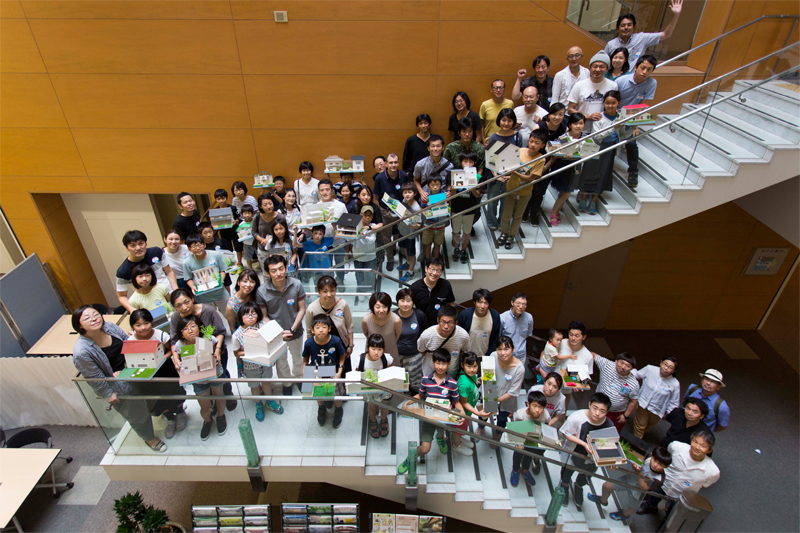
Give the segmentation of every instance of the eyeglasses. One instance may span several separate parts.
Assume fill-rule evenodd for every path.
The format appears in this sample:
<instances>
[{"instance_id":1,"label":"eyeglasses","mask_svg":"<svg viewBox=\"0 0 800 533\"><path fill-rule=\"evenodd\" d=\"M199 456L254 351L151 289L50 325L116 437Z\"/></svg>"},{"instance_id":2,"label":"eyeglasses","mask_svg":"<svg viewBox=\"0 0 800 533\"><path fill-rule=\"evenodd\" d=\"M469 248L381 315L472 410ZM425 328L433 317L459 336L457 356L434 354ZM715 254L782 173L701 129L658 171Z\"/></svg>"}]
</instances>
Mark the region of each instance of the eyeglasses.
<instances>
[{"instance_id":1,"label":"eyeglasses","mask_svg":"<svg viewBox=\"0 0 800 533\"><path fill-rule=\"evenodd\" d=\"M660 366L666 370L671 371L675 370L675 365L669 363L663 362L662 362Z\"/></svg>"},{"instance_id":2,"label":"eyeglasses","mask_svg":"<svg viewBox=\"0 0 800 533\"><path fill-rule=\"evenodd\" d=\"M582 55L584 54L571 54L567 56L568 61L569 60L578 59L584 56Z\"/></svg>"},{"instance_id":3,"label":"eyeglasses","mask_svg":"<svg viewBox=\"0 0 800 533\"><path fill-rule=\"evenodd\" d=\"M245 312L244 311L243 316L257 316L257 312L253 311L248 311L250 312Z\"/></svg>"},{"instance_id":4,"label":"eyeglasses","mask_svg":"<svg viewBox=\"0 0 800 533\"><path fill-rule=\"evenodd\" d=\"M194 243L187 247L190 249L198 249L202 247L206 247L204 243Z\"/></svg>"},{"instance_id":5,"label":"eyeglasses","mask_svg":"<svg viewBox=\"0 0 800 533\"><path fill-rule=\"evenodd\" d=\"M440 274L442 273L442 269L430 268L426 271L430 274Z\"/></svg>"},{"instance_id":6,"label":"eyeglasses","mask_svg":"<svg viewBox=\"0 0 800 533\"><path fill-rule=\"evenodd\" d=\"M501 87L495 86L494 87L493 85L492 90L503 90L506 88L503 86L499 86Z\"/></svg>"}]
</instances>

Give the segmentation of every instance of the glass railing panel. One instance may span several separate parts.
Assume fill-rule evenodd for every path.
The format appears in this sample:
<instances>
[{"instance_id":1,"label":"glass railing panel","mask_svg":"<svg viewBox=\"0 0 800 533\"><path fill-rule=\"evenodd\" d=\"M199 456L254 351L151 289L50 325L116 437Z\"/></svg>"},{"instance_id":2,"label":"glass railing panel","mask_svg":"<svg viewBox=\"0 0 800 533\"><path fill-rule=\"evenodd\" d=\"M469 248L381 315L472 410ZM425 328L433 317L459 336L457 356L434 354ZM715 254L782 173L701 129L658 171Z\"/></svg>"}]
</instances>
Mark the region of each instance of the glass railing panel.
<instances>
[{"instance_id":1,"label":"glass railing panel","mask_svg":"<svg viewBox=\"0 0 800 533\"><path fill-rule=\"evenodd\" d=\"M127 421L106 400L98 395L92 387L90 383L85 381L75 381L76 385L109 445L113 451L117 451L122 440L117 438L123 428L127 425ZM125 431L127 433L130 429L129 424Z\"/></svg>"}]
</instances>

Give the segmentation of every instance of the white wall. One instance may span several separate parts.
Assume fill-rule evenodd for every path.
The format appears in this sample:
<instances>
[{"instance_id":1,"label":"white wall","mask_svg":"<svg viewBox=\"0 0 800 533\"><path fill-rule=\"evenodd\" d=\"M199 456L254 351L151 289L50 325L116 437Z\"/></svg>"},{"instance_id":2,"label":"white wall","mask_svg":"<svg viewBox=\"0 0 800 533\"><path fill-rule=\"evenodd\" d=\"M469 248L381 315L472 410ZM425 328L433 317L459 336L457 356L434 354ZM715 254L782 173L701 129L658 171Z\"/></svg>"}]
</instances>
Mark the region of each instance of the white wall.
<instances>
[{"instance_id":1,"label":"white wall","mask_svg":"<svg viewBox=\"0 0 800 533\"><path fill-rule=\"evenodd\" d=\"M144 194L62 194L63 200L105 297L112 307L117 301L114 279L116 270L128 254L122 243L122 237L127 230L137 229L143 231L148 237L148 246L163 246L163 241L149 196Z\"/></svg>"},{"instance_id":2,"label":"white wall","mask_svg":"<svg viewBox=\"0 0 800 533\"><path fill-rule=\"evenodd\" d=\"M791 179L753 193L738 199L735 203L797 247L800 247L800 175Z\"/></svg>"}]
</instances>

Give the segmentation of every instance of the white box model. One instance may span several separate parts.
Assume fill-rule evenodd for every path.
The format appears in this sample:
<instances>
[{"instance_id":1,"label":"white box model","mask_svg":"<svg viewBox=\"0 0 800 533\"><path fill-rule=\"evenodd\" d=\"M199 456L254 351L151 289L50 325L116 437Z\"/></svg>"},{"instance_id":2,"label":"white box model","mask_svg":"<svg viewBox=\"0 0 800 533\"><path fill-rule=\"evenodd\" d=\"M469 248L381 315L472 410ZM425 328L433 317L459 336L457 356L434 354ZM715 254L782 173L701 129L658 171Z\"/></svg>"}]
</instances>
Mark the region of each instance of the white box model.
<instances>
[{"instance_id":1,"label":"white box model","mask_svg":"<svg viewBox=\"0 0 800 533\"><path fill-rule=\"evenodd\" d=\"M485 154L486 168L501 173L516 167L520 166L519 148L512 144L500 142L495 140L490 142L486 147Z\"/></svg>"},{"instance_id":2,"label":"white box model","mask_svg":"<svg viewBox=\"0 0 800 533\"><path fill-rule=\"evenodd\" d=\"M490 356L483 356L481 362L481 389L483 400L483 409L487 412L497 412L499 406L497 400L498 396L497 391L496 364L496 357Z\"/></svg>"},{"instance_id":3,"label":"white box model","mask_svg":"<svg viewBox=\"0 0 800 533\"><path fill-rule=\"evenodd\" d=\"M260 172L254 175L254 188L266 188L274 186L273 175L269 173L264 172Z\"/></svg>"},{"instance_id":4,"label":"white box model","mask_svg":"<svg viewBox=\"0 0 800 533\"><path fill-rule=\"evenodd\" d=\"M233 227L234 220L232 211L230 207L225 208L211 209L209 211L209 218L214 230L225 229Z\"/></svg>"},{"instance_id":5,"label":"white box model","mask_svg":"<svg viewBox=\"0 0 800 533\"><path fill-rule=\"evenodd\" d=\"M210 266L192 272L196 293L201 293L220 287L219 270L216 266Z\"/></svg>"},{"instance_id":6,"label":"white box model","mask_svg":"<svg viewBox=\"0 0 800 533\"><path fill-rule=\"evenodd\" d=\"M401 367L389 367L378 371L372 370L368 370L361 372L356 370L348 372L344 377L349 380L359 380L369 381L395 391L409 391L408 373ZM385 391L367 386L359 382L357 383L346 383L346 390L347 394L383 394Z\"/></svg>"},{"instance_id":7,"label":"white box model","mask_svg":"<svg viewBox=\"0 0 800 533\"><path fill-rule=\"evenodd\" d=\"M637 104L633 105L623 106L620 110L620 121L647 110L650 107L646 104ZM650 124L654 123L652 113L648 112L643 113L634 120L629 121L624 124L631 126L645 124Z\"/></svg>"},{"instance_id":8,"label":"white box model","mask_svg":"<svg viewBox=\"0 0 800 533\"><path fill-rule=\"evenodd\" d=\"M338 172L342 170L344 160L336 155L331 155L324 160L325 164L325 172Z\"/></svg>"},{"instance_id":9,"label":"white box model","mask_svg":"<svg viewBox=\"0 0 800 533\"><path fill-rule=\"evenodd\" d=\"M252 225L248 222L242 222L237 229L237 235L239 242L250 245L253 243L254 238L252 234L251 229Z\"/></svg>"},{"instance_id":10,"label":"white box model","mask_svg":"<svg viewBox=\"0 0 800 533\"><path fill-rule=\"evenodd\" d=\"M126 368L159 368L165 360L165 356L163 344L157 340L127 340L123 342L122 353L125 357Z\"/></svg>"},{"instance_id":11,"label":"white box model","mask_svg":"<svg viewBox=\"0 0 800 533\"><path fill-rule=\"evenodd\" d=\"M299 227L303 227L336 222L334 219L334 206L333 202L321 202L319 203L301 206L301 220L299 224L296 225Z\"/></svg>"},{"instance_id":12,"label":"white box model","mask_svg":"<svg viewBox=\"0 0 800 533\"><path fill-rule=\"evenodd\" d=\"M464 189L474 187L478 185L477 169L474 167L469 167L464 169L451 171L451 183L453 188L460 189Z\"/></svg>"},{"instance_id":13,"label":"white box model","mask_svg":"<svg viewBox=\"0 0 800 533\"><path fill-rule=\"evenodd\" d=\"M345 213L341 215L336 224L336 230L335 235L337 238L350 239L358 239L363 228L362 217L360 214L355 214Z\"/></svg>"},{"instance_id":14,"label":"white box model","mask_svg":"<svg viewBox=\"0 0 800 533\"><path fill-rule=\"evenodd\" d=\"M257 364L267 366L272 366L282 356L286 354L287 349L287 345L282 336L283 330L276 320L271 320L259 329L249 329L244 332L243 337L243 343L244 353L243 360Z\"/></svg>"},{"instance_id":15,"label":"white box model","mask_svg":"<svg viewBox=\"0 0 800 533\"><path fill-rule=\"evenodd\" d=\"M213 354L214 348L214 341L203 338L197 338L194 345L185 345L180 348L181 365L179 384L184 384L202 381L216 377L216 367Z\"/></svg>"},{"instance_id":16,"label":"white box model","mask_svg":"<svg viewBox=\"0 0 800 533\"><path fill-rule=\"evenodd\" d=\"M365 168L365 156L361 155L357 155L355 156L351 156L351 168L352 172L364 172Z\"/></svg>"},{"instance_id":17,"label":"white box model","mask_svg":"<svg viewBox=\"0 0 800 533\"><path fill-rule=\"evenodd\" d=\"M581 158L589 157L597 153L600 149L600 144L595 143L593 139L588 139L579 144L579 154Z\"/></svg>"},{"instance_id":18,"label":"white box model","mask_svg":"<svg viewBox=\"0 0 800 533\"><path fill-rule=\"evenodd\" d=\"M408 211L402 202L388 195L389 194L385 192L381 200L387 207L401 218L405 216Z\"/></svg>"},{"instance_id":19,"label":"white box model","mask_svg":"<svg viewBox=\"0 0 800 533\"><path fill-rule=\"evenodd\" d=\"M429 205L432 206L425 210L424 214L427 219L430 219L435 222L437 220L448 216L450 212L450 207L448 203L442 203L447 197L446 193L441 193L437 194L433 194L429 196ZM438 204L440 205L433 205Z\"/></svg>"}]
</instances>

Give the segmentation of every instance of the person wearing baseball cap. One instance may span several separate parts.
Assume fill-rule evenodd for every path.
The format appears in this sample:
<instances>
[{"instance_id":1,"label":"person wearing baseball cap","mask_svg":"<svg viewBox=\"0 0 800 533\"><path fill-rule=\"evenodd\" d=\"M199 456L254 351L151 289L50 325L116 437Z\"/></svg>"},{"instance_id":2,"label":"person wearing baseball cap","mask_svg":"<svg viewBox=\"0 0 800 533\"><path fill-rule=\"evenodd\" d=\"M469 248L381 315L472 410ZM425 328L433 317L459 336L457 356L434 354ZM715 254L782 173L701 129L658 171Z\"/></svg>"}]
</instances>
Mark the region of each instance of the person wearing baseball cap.
<instances>
[{"instance_id":1,"label":"person wearing baseball cap","mask_svg":"<svg viewBox=\"0 0 800 533\"><path fill-rule=\"evenodd\" d=\"M723 431L728 428L730 416L730 410L727 402L720 397L719 390L725 386L722 373L715 369L709 369L704 372L699 374L701 378L701 385L693 384L688 387L685 398L694 398L702 400L708 407L710 413L703 420L713 432Z\"/></svg>"},{"instance_id":2,"label":"person wearing baseball cap","mask_svg":"<svg viewBox=\"0 0 800 533\"><path fill-rule=\"evenodd\" d=\"M610 58L602 49L591 58L589 71L590 77L575 83L572 88L568 97L568 114L579 112L585 116L584 132L589 135L592 131L592 123L602 118L604 108L603 104L604 96L608 91L619 89L617 83L604 77L610 66Z\"/></svg>"}]
</instances>

